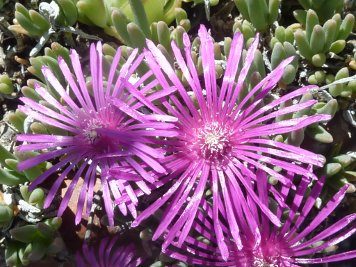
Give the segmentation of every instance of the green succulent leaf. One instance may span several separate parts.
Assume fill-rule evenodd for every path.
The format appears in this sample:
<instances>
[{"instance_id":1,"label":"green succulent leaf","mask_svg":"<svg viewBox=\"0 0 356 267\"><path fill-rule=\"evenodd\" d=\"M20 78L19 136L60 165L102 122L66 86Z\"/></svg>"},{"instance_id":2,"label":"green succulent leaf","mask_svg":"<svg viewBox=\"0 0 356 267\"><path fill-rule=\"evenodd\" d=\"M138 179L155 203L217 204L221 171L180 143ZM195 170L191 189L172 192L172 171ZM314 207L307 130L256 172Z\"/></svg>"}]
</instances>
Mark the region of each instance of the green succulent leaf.
<instances>
[{"instance_id":1,"label":"green succulent leaf","mask_svg":"<svg viewBox=\"0 0 356 267\"><path fill-rule=\"evenodd\" d=\"M333 138L331 134L326 131L322 126L318 125L314 126L311 126L307 128L307 132L309 136L313 138L315 140L322 143L331 143L333 142Z\"/></svg>"},{"instance_id":2,"label":"green succulent leaf","mask_svg":"<svg viewBox=\"0 0 356 267\"><path fill-rule=\"evenodd\" d=\"M26 226L22 226L14 228L10 230L11 237L16 240L25 243L30 243L35 240L39 237L38 232L36 225L24 225Z\"/></svg>"}]
</instances>

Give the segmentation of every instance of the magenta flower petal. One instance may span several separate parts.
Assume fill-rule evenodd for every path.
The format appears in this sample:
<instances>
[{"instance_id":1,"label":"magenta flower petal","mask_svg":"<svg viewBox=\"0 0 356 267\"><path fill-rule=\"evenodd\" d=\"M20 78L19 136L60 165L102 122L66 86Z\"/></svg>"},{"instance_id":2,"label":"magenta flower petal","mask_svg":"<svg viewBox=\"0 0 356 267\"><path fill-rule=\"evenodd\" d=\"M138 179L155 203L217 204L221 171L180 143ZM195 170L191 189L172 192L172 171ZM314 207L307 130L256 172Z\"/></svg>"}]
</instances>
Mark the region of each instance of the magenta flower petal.
<instances>
[{"instance_id":1,"label":"magenta flower petal","mask_svg":"<svg viewBox=\"0 0 356 267\"><path fill-rule=\"evenodd\" d=\"M44 161L59 158L59 162L42 174L31 185L31 189L48 179L55 179L51 176L61 170L60 175L53 183L45 202L45 207L49 206L64 180L72 177L58 210L59 216L64 212L82 177L84 186L80 189L75 220L76 225L80 222L83 214L90 212L95 186L100 174L100 182L103 193L104 204L109 220L109 224L113 224L115 199L127 193L136 205L138 201L134 189L138 188L149 194L150 190L147 184L156 182L156 173L166 173L166 170L158 160L164 158L165 150L159 147L159 138L176 137L174 122L176 118L166 114L151 102L174 92L173 88L152 91L152 88L158 84L149 71L141 76L135 74L137 68L142 61L144 55L137 56L137 49L132 52L124 65L120 68L118 64L121 53L120 48L115 56L107 78L103 72L103 63L102 46L100 42L96 45L90 45L90 62L89 66L92 88L88 88L78 54L74 50L70 52L71 67L62 58L58 58L59 66L68 86L63 86L48 67L44 66L41 71L48 82L63 101L63 105L48 91L37 84L35 89L53 108L25 97L20 98L24 104L18 108L37 121L68 131L68 135L22 134L18 136L18 141L24 142L19 147L19 151L42 150L42 154L19 163L19 170L27 169L39 164ZM135 205L129 204L129 210L135 218L137 214ZM124 202L118 206L125 215L128 209ZM130 185L128 180L134 183Z\"/></svg>"},{"instance_id":2,"label":"magenta flower petal","mask_svg":"<svg viewBox=\"0 0 356 267\"><path fill-rule=\"evenodd\" d=\"M118 236L111 238L107 237L102 240L100 240L99 245L93 245L91 246L86 243L83 246L82 251L77 252L76 257L76 266L81 267L102 267L117 266L134 267L139 266L142 262L142 258L137 256L136 249L134 245L118 245Z\"/></svg>"},{"instance_id":3,"label":"magenta flower petal","mask_svg":"<svg viewBox=\"0 0 356 267\"><path fill-rule=\"evenodd\" d=\"M355 220L356 214L351 214L323 228L317 230L329 214L334 211L346 194L347 185L333 196L311 221L306 219L303 210L309 213L310 209L310 198L314 204L316 198L319 197L324 180L320 179L311 189L310 194L306 193L308 183L305 176L300 181L297 191L286 191L282 189L285 202L290 202L289 217L282 219L283 227L279 228L270 223L265 214L256 208L256 202L249 202L250 209L256 211L255 216L240 216L239 223L244 230L240 233L243 246L240 250L235 242L227 241L227 246L221 249L221 240L212 237L214 216L204 214L203 210L199 211L193 230L182 245L175 241L165 250L166 254L174 258L193 264L205 266L240 266L244 267L257 266L301 266L301 264L313 264L343 261L356 258L356 250L337 253L328 256L325 249L338 244L348 238L356 232ZM261 183L257 184L259 197L266 201L267 176L262 172L256 171ZM236 199L232 203L238 210L244 204ZM249 224L256 224L258 228L250 229L243 226ZM256 240L255 231L261 232L261 238ZM229 250L229 258L225 256L225 250ZM209 240L208 244L204 243L204 239ZM229 227L228 222L224 224Z\"/></svg>"},{"instance_id":4,"label":"magenta flower petal","mask_svg":"<svg viewBox=\"0 0 356 267\"><path fill-rule=\"evenodd\" d=\"M180 50L173 41L172 47L177 67L182 73L188 85L184 86L174 68L152 41L147 40L148 49L145 53L146 61L161 86L166 89L173 87L177 88L176 92L162 99L162 104L170 114L177 118L175 136L165 141L168 154L160 160L169 176L157 175L161 178L153 184L153 188L171 183L169 190L138 215L133 223L134 227L165 205L166 210L154 235L155 240L165 233L163 250L175 241L180 246L188 235L204 199L204 191L209 188L212 192L212 206L213 230L218 239L218 245L225 260L230 255L227 249L228 236L233 238L238 247L242 248L241 231L257 225L250 224L239 225L239 216L252 215L262 211L266 218L277 226L281 224L280 217L271 212L265 198L262 202L253 189L254 184L259 182L259 178L248 167L261 170L279 180L281 184L294 190L293 180L286 173L307 175L308 182L317 178L306 165L323 166L325 158L300 148L271 140L269 136L288 133L318 122L330 119L329 115L316 115L279 121L275 119L281 115L292 114L310 107L317 102L313 100L288 107L282 106L286 101L297 100L304 94L311 91L317 87L303 87L263 105L264 99L276 85L282 76L284 68L294 59L289 57L255 86L243 97L242 92L249 76L259 41L257 36L247 51L246 56L243 62L243 36L237 32L233 38L222 82L218 80L215 71L214 44L205 27L199 28L200 48L200 55L204 72L199 76L191 55L192 48L187 33L183 37L184 48ZM265 190L269 190L283 208L285 205L279 192L272 186L266 186ZM245 203L238 208L232 204L236 198ZM222 217L228 222L227 231L222 230ZM117 201L131 201L126 193ZM256 203L255 210L250 210L248 202ZM255 233L256 239L260 238L260 233ZM282 170L277 173L275 166ZM138 190L136 195L144 194Z\"/></svg>"}]
</instances>

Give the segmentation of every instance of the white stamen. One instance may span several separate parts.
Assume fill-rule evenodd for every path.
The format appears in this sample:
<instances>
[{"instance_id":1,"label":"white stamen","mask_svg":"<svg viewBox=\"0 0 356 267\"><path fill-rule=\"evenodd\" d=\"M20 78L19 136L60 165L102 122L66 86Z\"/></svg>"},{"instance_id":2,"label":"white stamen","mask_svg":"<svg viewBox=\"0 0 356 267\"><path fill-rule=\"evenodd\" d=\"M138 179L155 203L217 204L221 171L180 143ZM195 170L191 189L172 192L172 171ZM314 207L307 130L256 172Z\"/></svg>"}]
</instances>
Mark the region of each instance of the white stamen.
<instances>
[{"instance_id":1,"label":"white stamen","mask_svg":"<svg viewBox=\"0 0 356 267\"><path fill-rule=\"evenodd\" d=\"M205 127L198 130L197 135L197 144L199 145L201 152L204 157L211 158L215 158L223 155L227 148L229 144L229 140L230 134L228 130L218 122L212 122L212 123L205 125Z\"/></svg>"},{"instance_id":2,"label":"white stamen","mask_svg":"<svg viewBox=\"0 0 356 267\"><path fill-rule=\"evenodd\" d=\"M278 267L278 265L273 263L268 263L263 259L256 257L254 258L253 267Z\"/></svg>"}]
</instances>

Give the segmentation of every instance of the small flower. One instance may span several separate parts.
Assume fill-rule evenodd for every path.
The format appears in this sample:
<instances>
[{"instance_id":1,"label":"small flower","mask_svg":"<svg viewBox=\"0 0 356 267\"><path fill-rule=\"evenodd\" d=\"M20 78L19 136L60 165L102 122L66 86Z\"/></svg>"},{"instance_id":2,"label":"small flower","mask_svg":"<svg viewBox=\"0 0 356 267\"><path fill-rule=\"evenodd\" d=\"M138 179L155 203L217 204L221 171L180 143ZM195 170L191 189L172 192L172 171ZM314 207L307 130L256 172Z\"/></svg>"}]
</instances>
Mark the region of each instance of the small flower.
<instances>
[{"instance_id":1,"label":"small flower","mask_svg":"<svg viewBox=\"0 0 356 267\"><path fill-rule=\"evenodd\" d=\"M212 192L214 230L224 258L228 256L221 226L220 213L226 214L231 232L238 247L242 247L239 228L231 206L232 198L244 202L247 195L275 225L280 225L279 219L264 205L251 188L251 183L259 183L258 178L247 166L255 167L276 178L283 184L294 188L291 180L284 177L286 172L305 175L310 179L317 179L312 171L307 170L303 165L310 164L323 167L324 157L294 146L271 140L270 136L288 133L330 118L328 115L319 115L275 121L275 117L300 111L311 106L318 101L314 100L283 108L280 104L296 99L316 87L303 87L263 105L263 100L275 86L282 76L284 68L291 62L292 58L286 59L246 95L239 100L258 45L258 35L248 50L242 69L238 69L243 50L243 36L237 32L233 39L222 83L218 82L215 71L214 42L203 25L199 30L200 44L200 54L202 61L204 77L199 77L191 55L191 45L187 34L183 35L184 53L172 42L176 63L189 85L189 89L185 88L169 62L155 45L151 41L147 41L148 51L145 59L163 88L177 87L177 93L169 96L169 100L161 101L166 110L178 119L176 123L178 135L175 139L166 141L167 151L172 153L161 161L171 173L160 180L160 185L172 182L171 188L138 216L132 225L136 226L166 203L168 207L154 235L155 240L164 233L168 226L172 226L165 237L164 250L178 235L180 245L184 241L194 222L206 189L210 188ZM276 189L272 186L268 188L276 199L280 198ZM280 168L281 172L274 171L275 165ZM192 94L196 100L194 103Z\"/></svg>"},{"instance_id":2,"label":"small flower","mask_svg":"<svg viewBox=\"0 0 356 267\"><path fill-rule=\"evenodd\" d=\"M76 253L76 262L78 267L112 267L116 266L129 267L135 267L140 265L142 261L142 258L138 257L136 251L135 246L131 244L129 245L121 245L120 247L117 243L118 237L116 236L112 238L107 237L100 241L100 246L90 246L85 243L81 251Z\"/></svg>"},{"instance_id":3,"label":"small flower","mask_svg":"<svg viewBox=\"0 0 356 267\"><path fill-rule=\"evenodd\" d=\"M122 50L118 50L113 60L108 76L103 75L102 46L99 42L96 47L92 44L90 48L90 64L92 91L88 90L78 54L72 49L70 57L75 76L71 72L70 68L62 58L58 59L60 68L68 84L66 90L61 84L48 67L43 67L42 71L48 82L63 101L62 105L49 90L36 85L36 90L47 104L38 103L26 97L20 98L25 105L18 108L33 119L58 128L67 131L69 135L25 134L18 135L17 140L25 142L19 147L19 151L38 150L45 152L40 155L24 161L19 164L19 170L27 169L47 160L59 158L59 162L37 178L31 185L31 189L46 180L52 180L52 186L45 201L44 207L49 206L65 178L73 177L58 210L58 217L62 214L66 208L80 177L84 179L79 195L75 220L76 224L80 222L86 201L86 212L90 213L95 185L101 184L105 208L111 225L113 222L113 199L119 198L122 194L127 193L134 204L138 201L127 181L133 181L136 187L149 194L150 189L145 182L151 183L155 181L152 173L166 173L166 169L156 160L164 156L164 151L156 145L159 137L174 137L173 124L164 122L166 119L174 122L175 118L163 114L152 102L172 92L172 88L156 91L150 90L158 84L155 80L148 82L151 74L147 73L132 83L130 82L143 58L143 54L137 57L138 50L134 50L119 71L119 62ZM126 215L128 208L134 217L136 213L134 205L119 204L122 213ZM49 176L61 169L59 177L55 180ZM97 180L97 173L100 173L100 184ZM109 169L113 169L114 176L110 173Z\"/></svg>"},{"instance_id":4,"label":"small flower","mask_svg":"<svg viewBox=\"0 0 356 267\"><path fill-rule=\"evenodd\" d=\"M264 213L260 212L254 202L249 202L249 209L253 212L253 217L243 216L239 223L243 231L241 237L243 247L240 251L232 240L228 245L230 255L225 262L218 249L218 242L213 234L213 223L212 218L206 218L200 213L194 225L194 230L182 246L174 242L166 251L169 256L189 263L205 266L265 267L298 266L306 264L313 264L335 262L356 258L356 250L325 256L325 250L338 244L348 238L356 232L356 228L353 223L356 218L356 214L350 214L325 228L324 222L340 203L345 195L348 185L340 189L313 218L312 209L324 185L324 178L317 181L308 194L308 181L304 176L295 192L291 191L286 187L282 188L283 201L291 200L290 209L284 219L285 212L281 206L277 206L277 216L284 223L280 229L271 223ZM257 175L260 181L257 185L260 199L268 206L268 198L266 189L267 179L266 174L258 170ZM237 210L244 209L243 205L235 200L233 204ZM211 216L212 210L210 206L205 212ZM256 240L256 233L261 237ZM224 224L223 229L227 231Z\"/></svg>"}]
</instances>

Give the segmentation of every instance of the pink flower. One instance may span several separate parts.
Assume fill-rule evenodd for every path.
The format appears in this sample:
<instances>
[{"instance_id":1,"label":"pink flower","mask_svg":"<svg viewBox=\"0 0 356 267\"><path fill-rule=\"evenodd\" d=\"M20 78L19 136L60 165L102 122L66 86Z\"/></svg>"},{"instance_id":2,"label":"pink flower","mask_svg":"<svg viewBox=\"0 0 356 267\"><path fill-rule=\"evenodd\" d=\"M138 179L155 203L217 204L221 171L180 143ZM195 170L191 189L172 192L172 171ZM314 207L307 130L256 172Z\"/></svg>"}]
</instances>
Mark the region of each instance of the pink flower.
<instances>
[{"instance_id":1,"label":"pink flower","mask_svg":"<svg viewBox=\"0 0 356 267\"><path fill-rule=\"evenodd\" d=\"M261 170L274 177L282 184L294 188L292 181L285 176L286 172L305 175L309 179L316 179L314 173L303 166L307 164L323 167L324 157L294 146L275 141L268 137L293 132L314 123L330 119L329 115L319 115L275 121L275 117L287 114L292 114L312 106L318 100L313 100L287 107L280 106L287 101L294 100L317 87L303 87L280 97L267 104L263 104L264 99L275 86L282 76L284 68L291 62L292 58L286 59L260 82L244 97L240 99L244 84L249 71L258 45L258 35L248 50L242 69L238 69L243 49L243 36L237 32L233 38L224 76L221 83L217 79L215 71L214 48L213 41L203 25L199 31L200 43L200 54L204 71L203 77L199 77L191 55L192 48L187 34L183 35L184 53L173 42L172 47L177 65L189 85L188 89L184 87L172 66L152 41L146 41L149 50L146 54L147 63L163 88L177 87L177 93L170 95L168 100L162 100L162 104L170 114L179 119L176 123L178 136L165 142L169 154L161 161L170 174L159 181L158 186L171 184L170 189L139 215L133 223L134 227L167 203L165 212L153 238L157 239L170 227L163 244L163 250L177 237L179 245L183 243L193 225L207 189L212 190L212 215L216 237L224 258L228 258L228 252L223 236L220 215L225 214L233 238L238 248L242 249L241 233L231 203L235 199L240 202L246 202L246 194L275 225L280 225L280 221L258 197L251 187L251 183L258 183L259 179L247 166L251 166ZM279 193L272 185L267 188L276 198L280 199ZM283 171L279 172L274 170L275 165Z\"/></svg>"},{"instance_id":2,"label":"pink flower","mask_svg":"<svg viewBox=\"0 0 356 267\"><path fill-rule=\"evenodd\" d=\"M142 262L142 258L138 257L134 244L117 246L118 236L116 236L112 238L107 237L100 241L98 246L88 246L86 243L84 244L81 252L77 252L76 258L76 262L78 267L112 267L116 266L129 267L134 267L139 266Z\"/></svg>"},{"instance_id":3,"label":"pink flower","mask_svg":"<svg viewBox=\"0 0 356 267\"><path fill-rule=\"evenodd\" d=\"M298 189L294 192L283 186L281 190L283 201L290 202L291 210L284 210L281 206L277 206L277 216L283 223L281 229L271 224L265 214L260 211L254 202L248 200L248 208L252 211L252 216L245 215L240 217L239 224L242 230L241 237L243 247L240 251L233 241L227 241L230 255L227 259L223 259L218 248L218 240L213 234L212 208L208 205L206 210L198 212L197 219L193 225L194 231L187 237L183 247L174 242L165 252L172 257L193 264L205 266L219 266L258 267L262 266L277 267L283 266L290 267L295 267L306 264L311 264L335 262L356 258L356 250L329 255L325 255L325 249L336 245L348 238L356 232L355 224L356 214L349 215L325 227L324 222L340 203L344 197L348 186L341 188L324 206L313 218L311 211L316 201L319 196L324 183L324 178L317 181L308 194L308 179L303 178L298 185ZM259 197L264 204L268 206L267 176L262 172L258 170L257 175L260 181L257 185ZM233 204L236 212L245 209L244 204L235 200ZM222 228L224 232L228 233L228 225L224 224ZM288 215L283 218L283 211L289 211ZM209 239L209 244L203 241Z\"/></svg>"},{"instance_id":4,"label":"pink flower","mask_svg":"<svg viewBox=\"0 0 356 267\"><path fill-rule=\"evenodd\" d=\"M24 161L19 164L19 170L27 169L39 164L44 161L59 158L58 162L32 182L31 189L46 180L52 181L52 186L45 201L45 207L49 206L65 178L70 178L71 182L61 202L58 212L58 216L62 215L80 178L83 177L84 181L80 191L75 219L76 225L80 222L86 201L86 213L90 212L95 184L100 184L102 189L105 208L111 225L113 224L114 204L113 198L119 198L122 194L127 193L134 204L138 201L127 181L132 181L136 187L149 194L151 189L145 184L154 182L153 173L165 173L166 171L157 160L164 157L164 150L156 146L159 137L170 137L175 135L173 130L174 125L163 121L176 121L173 117L164 115L152 102L172 92L172 87L157 91L150 90L157 85L157 80L147 81L152 76L149 71L131 84L131 80L135 75L136 69L142 61L143 55L137 56L137 50L133 51L124 65L120 69L118 64L121 57L120 48L114 58L108 75L103 75L102 46L99 42L96 47L92 44L90 48L90 64L92 91L88 90L78 54L73 49L70 55L74 76L70 68L62 58L58 59L60 68L69 86L65 89L47 66L42 68L43 74L55 92L37 86L36 91L48 105L38 103L26 97L20 98L25 105L18 108L26 114L36 120L68 132L64 135L36 134L24 134L18 135L17 140L25 142L19 147L19 151L40 150L44 152L40 155ZM122 213L126 215L128 209L136 217L136 211L133 203L127 207L123 202L119 207ZM63 105L53 96L57 94L63 101ZM62 173L56 178L51 175L58 171ZM100 183L97 183L97 174L100 174ZM112 167L114 175L109 172Z\"/></svg>"}]
</instances>

